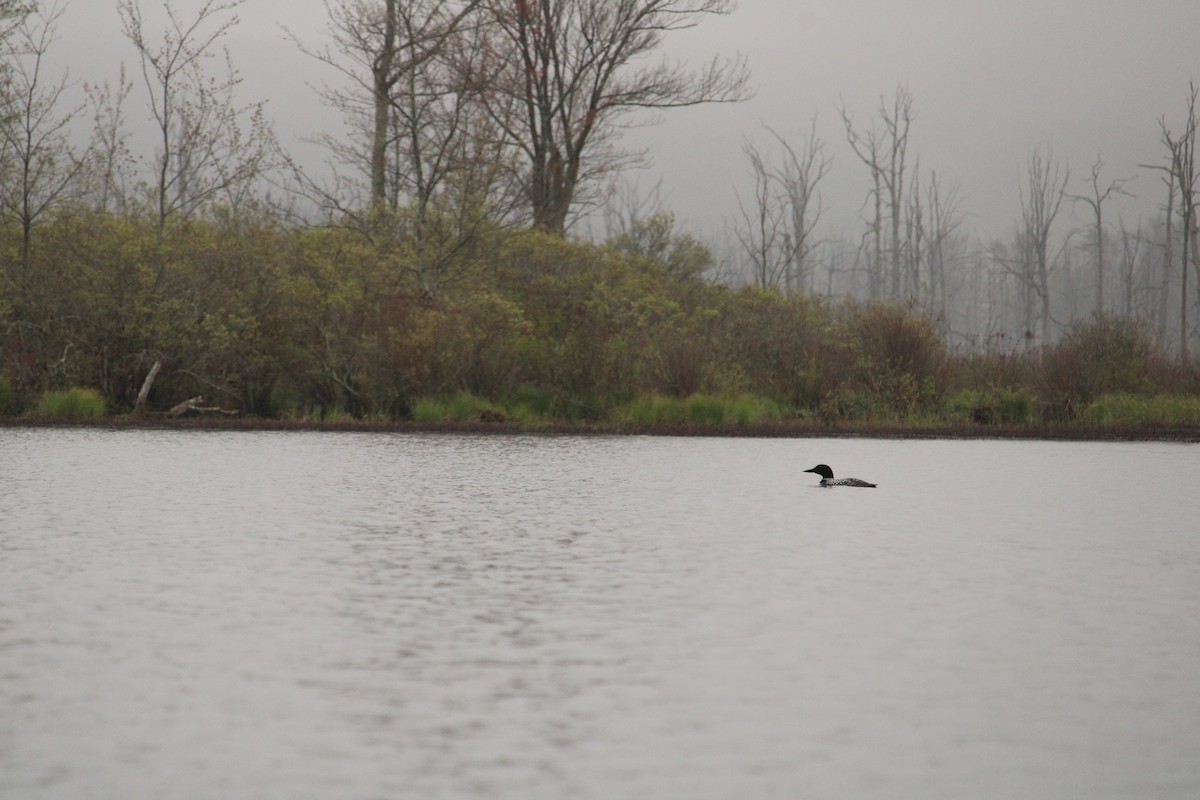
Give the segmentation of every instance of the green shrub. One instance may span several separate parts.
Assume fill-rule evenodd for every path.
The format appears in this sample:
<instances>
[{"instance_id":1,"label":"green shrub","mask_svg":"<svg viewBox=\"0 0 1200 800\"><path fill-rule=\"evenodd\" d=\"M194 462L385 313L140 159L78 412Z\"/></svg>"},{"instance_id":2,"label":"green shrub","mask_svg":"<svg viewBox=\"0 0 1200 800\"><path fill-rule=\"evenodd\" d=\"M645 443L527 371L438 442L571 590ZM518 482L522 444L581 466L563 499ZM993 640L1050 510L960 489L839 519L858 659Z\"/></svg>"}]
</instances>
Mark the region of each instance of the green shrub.
<instances>
[{"instance_id":1,"label":"green shrub","mask_svg":"<svg viewBox=\"0 0 1200 800\"><path fill-rule=\"evenodd\" d=\"M0 415L10 414L12 411L13 398L10 381L0 375Z\"/></svg>"},{"instance_id":2,"label":"green shrub","mask_svg":"<svg viewBox=\"0 0 1200 800\"><path fill-rule=\"evenodd\" d=\"M104 416L106 409L104 398L95 389L74 387L66 390L46 392L42 397L36 410L40 416L70 419L98 418Z\"/></svg>"}]
</instances>

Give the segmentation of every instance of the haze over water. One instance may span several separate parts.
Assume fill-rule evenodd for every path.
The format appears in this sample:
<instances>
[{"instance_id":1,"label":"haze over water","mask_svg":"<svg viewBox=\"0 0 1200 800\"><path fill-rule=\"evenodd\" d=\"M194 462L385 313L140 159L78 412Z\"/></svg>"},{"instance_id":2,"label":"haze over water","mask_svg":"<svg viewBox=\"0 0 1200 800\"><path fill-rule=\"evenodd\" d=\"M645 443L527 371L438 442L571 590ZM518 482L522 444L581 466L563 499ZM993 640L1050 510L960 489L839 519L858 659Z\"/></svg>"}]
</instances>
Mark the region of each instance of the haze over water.
<instances>
[{"instance_id":1,"label":"haze over water","mask_svg":"<svg viewBox=\"0 0 1200 800\"><path fill-rule=\"evenodd\" d=\"M1200 535L1191 502L1200 449L1166 444L177 432L5 429L0 441L0 797L451 798L1010 797L1189 798L1200 796ZM820 461L880 488L820 490L806 469Z\"/></svg>"}]
</instances>

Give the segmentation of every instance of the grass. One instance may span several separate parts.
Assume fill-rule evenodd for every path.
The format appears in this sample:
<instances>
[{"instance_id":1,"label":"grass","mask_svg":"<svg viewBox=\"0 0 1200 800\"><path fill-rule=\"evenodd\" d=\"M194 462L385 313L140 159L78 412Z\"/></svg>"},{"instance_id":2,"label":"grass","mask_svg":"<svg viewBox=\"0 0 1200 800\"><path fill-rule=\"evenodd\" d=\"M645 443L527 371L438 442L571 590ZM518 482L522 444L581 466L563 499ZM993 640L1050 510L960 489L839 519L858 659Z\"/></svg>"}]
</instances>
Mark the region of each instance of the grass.
<instances>
[{"instance_id":1,"label":"grass","mask_svg":"<svg viewBox=\"0 0 1200 800\"><path fill-rule=\"evenodd\" d=\"M666 397L659 395L641 395L613 411L613 422L638 425L678 424L705 425L751 424L778 421L788 416L783 406L768 399L749 394L727 395L717 395L700 393L683 398Z\"/></svg>"},{"instance_id":2,"label":"grass","mask_svg":"<svg viewBox=\"0 0 1200 800\"><path fill-rule=\"evenodd\" d=\"M1082 421L1089 424L1103 426L1130 426L1147 425L1173 427L1200 427L1200 396L1164 395L1146 396L1127 394L1108 394L1100 397L1088 406L1082 416Z\"/></svg>"},{"instance_id":3,"label":"grass","mask_svg":"<svg viewBox=\"0 0 1200 800\"><path fill-rule=\"evenodd\" d=\"M103 417L106 412L106 402L98 391L88 388L74 387L66 390L45 392L36 408L39 416L66 419L86 419Z\"/></svg>"},{"instance_id":4,"label":"grass","mask_svg":"<svg viewBox=\"0 0 1200 800\"><path fill-rule=\"evenodd\" d=\"M460 423L478 421L489 414L498 414L507 416L502 408L485 400L466 392L460 392L453 395L417 398L411 405L412 421L423 423L453 422Z\"/></svg>"},{"instance_id":5,"label":"grass","mask_svg":"<svg viewBox=\"0 0 1200 800\"><path fill-rule=\"evenodd\" d=\"M1033 422L1037 414L1038 404L1037 398L1025 390L1014 388L993 388L985 390L968 389L957 392L946 398L944 411L949 421L973 422L979 424L1023 424Z\"/></svg>"}]
</instances>

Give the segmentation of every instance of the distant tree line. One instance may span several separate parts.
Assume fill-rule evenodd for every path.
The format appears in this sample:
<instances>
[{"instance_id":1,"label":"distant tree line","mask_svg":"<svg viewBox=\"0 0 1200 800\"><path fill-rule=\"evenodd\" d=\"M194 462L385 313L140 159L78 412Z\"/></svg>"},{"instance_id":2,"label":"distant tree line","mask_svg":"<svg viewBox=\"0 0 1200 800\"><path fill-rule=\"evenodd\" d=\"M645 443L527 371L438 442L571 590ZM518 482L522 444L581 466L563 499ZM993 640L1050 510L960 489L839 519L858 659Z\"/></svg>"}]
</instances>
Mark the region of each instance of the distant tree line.
<instances>
[{"instance_id":1,"label":"distant tree line","mask_svg":"<svg viewBox=\"0 0 1200 800\"><path fill-rule=\"evenodd\" d=\"M979 241L964 227L957 186L932 169L924 173L908 142L916 116L912 94L903 84L881 99L874 122L859 124L845 106L838 109L850 149L869 176L859 239L817 235L816 223L821 214L820 181L829 173L828 149L812 130L792 139L768 128L772 148L746 144L747 165L755 186L755 197L742 201L735 227L734 276L763 287L819 292L833 296L912 303L929 315L948 342L978 352L1030 351L1051 344L1075 322L1093 314L1111 314L1141 320L1153 330L1159 348L1174 350L1185 363L1199 333L1200 297L1196 202L1200 171L1195 158L1200 117L1195 83L1188 86L1181 122L1159 119L1162 160L1142 167L1162 176L1163 191L1159 215L1134 223L1112 218L1111 199L1128 194L1129 178L1108 178L1102 158L1096 157L1086 178L1078 182L1049 146L1031 150L1019 179L1020 211L1010 237ZM1092 223L1082 228L1070 228L1063 210L1073 203L1085 208Z\"/></svg>"},{"instance_id":2,"label":"distant tree line","mask_svg":"<svg viewBox=\"0 0 1200 800\"><path fill-rule=\"evenodd\" d=\"M241 98L242 77L223 46L243 0L207 0L187 14L168 1L148 15L141 0L119 0L116 10L136 65L106 81L85 83L77 106L67 77L51 77L44 68L66 6L0 0L2 114L0 118L0 412L30 412L46 392L73 386L95 388L113 410L132 410L153 379L152 406L200 396L221 407L270 416L410 415L421 398L464 394L530 406L549 416L596 420L642 396L758 396L785 414L835 420L943 412L956 403L989 412L1004 397L1026 410L1007 417L1071 416L1105 392L1192 391L1196 385L1187 356L1200 280L1186 281L1196 262L1195 90L1183 129L1161 122L1167 206L1160 227L1114 233L1104 205L1124 184L1103 179L1098 160L1085 193L1069 195L1069 175L1049 151L1034 151L1022 184L1022 219L1011 240L980 247L963 232L954 188L919 172L906 147L913 99L902 86L868 129L841 108L848 141L870 177L865 234L854 244L819 237L820 183L831 162L814 129L798 143L772 130L773 152L747 144L756 195L741 200L737 258L718 259L713 248L678 229L670 213L639 207L613 213L606 242L588 243L566 237L575 214L597 205L616 174L639 156L619 149L619 125L636 111L741 100L749 93L745 61L716 58L695 71L654 57L666 35L732 9L729 0L347 0L329 3L329 45L296 45L343 76L324 96L344 116L350 136L316 135L329 157L321 168L296 162L278 143L263 103ZM1064 202L1085 202L1096 215L1094 235L1060 248L1053 229ZM1105 365L1101 378L1080 389L1061 375L1089 363ZM1085 310L1073 284L1093 275L1096 302ZM152 149L135 154L132 142L144 120L154 132ZM1168 369L1165 355L1174 343L1180 366Z\"/></svg>"}]
</instances>

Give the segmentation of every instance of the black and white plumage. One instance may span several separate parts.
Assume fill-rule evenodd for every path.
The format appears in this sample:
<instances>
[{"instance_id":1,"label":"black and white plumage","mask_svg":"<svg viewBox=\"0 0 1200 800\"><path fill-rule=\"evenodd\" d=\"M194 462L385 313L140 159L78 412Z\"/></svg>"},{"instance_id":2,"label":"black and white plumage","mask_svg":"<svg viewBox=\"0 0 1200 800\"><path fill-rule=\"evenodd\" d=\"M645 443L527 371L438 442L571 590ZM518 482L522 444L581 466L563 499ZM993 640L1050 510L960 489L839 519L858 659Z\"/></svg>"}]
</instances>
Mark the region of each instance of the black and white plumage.
<instances>
[{"instance_id":1,"label":"black and white plumage","mask_svg":"<svg viewBox=\"0 0 1200 800\"><path fill-rule=\"evenodd\" d=\"M853 478L835 479L832 469L828 466L824 464L820 464L815 467L804 471L821 475L820 487L825 487L842 486L872 488L876 488L876 484Z\"/></svg>"}]
</instances>

